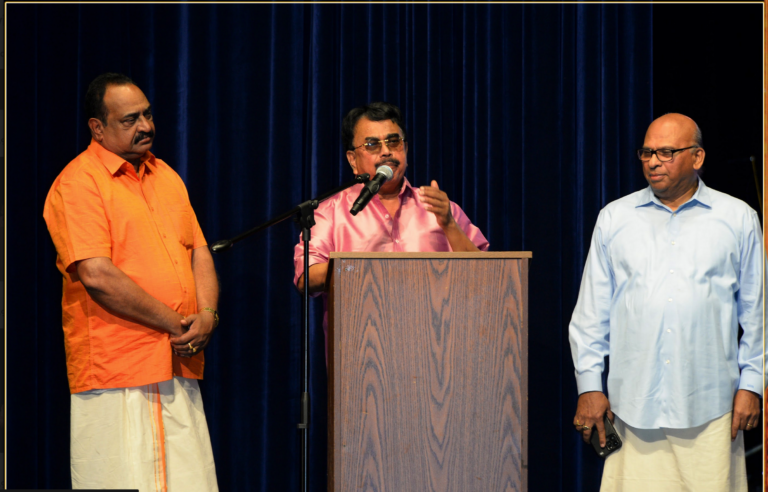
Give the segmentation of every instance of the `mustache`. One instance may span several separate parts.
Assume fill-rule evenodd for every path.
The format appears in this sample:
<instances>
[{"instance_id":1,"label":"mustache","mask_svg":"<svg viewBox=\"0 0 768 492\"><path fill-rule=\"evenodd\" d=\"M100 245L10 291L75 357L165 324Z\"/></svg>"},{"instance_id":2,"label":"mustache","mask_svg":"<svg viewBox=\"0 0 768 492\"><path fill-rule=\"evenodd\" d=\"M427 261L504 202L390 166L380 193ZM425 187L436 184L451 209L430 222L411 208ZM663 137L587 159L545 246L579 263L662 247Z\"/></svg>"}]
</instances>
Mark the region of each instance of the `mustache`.
<instances>
[{"instance_id":1,"label":"mustache","mask_svg":"<svg viewBox=\"0 0 768 492\"><path fill-rule=\"evenodd\" d=\"M385 159L377 164L377 167L384 165L390 164L390 163L396 166L400 166L400 161L394 157L390 157L390 158Z\"/></svg>"},{"instance_id":2,"label":"mustache","mask_svg":"<svg viewBox=\"0 0 768 492\"><path fill-rule=\"evenodd\" d=\"M138 143L145 138L150 137L148 138L153 139L155 135L155 131L152 131L148 132L142 132L138 133L134 140L134 144Z\"/></svg>"}]
</instances>

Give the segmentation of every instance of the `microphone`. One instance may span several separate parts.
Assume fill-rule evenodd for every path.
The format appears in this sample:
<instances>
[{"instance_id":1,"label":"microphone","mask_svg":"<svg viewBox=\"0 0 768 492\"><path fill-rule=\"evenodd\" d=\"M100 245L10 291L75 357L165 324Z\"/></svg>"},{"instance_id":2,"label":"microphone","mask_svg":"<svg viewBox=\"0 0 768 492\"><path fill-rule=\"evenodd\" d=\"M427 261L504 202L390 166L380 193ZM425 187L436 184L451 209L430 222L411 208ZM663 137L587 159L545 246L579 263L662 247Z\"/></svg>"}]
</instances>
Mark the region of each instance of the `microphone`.
<instances>
[{"instance_id":1,"label":"microphone","mask_svg":"<svg viewBox=\"0 0 768 492\"><path fill-rule=\"evenodd\" d=\"M393 171L389 166L383 165L378 168L374 177L369 181L365 185L359 196L351 208L350 212L354 217L360 212L377 193L382 185L393 177Z\"/></svg>"}]
</instances>

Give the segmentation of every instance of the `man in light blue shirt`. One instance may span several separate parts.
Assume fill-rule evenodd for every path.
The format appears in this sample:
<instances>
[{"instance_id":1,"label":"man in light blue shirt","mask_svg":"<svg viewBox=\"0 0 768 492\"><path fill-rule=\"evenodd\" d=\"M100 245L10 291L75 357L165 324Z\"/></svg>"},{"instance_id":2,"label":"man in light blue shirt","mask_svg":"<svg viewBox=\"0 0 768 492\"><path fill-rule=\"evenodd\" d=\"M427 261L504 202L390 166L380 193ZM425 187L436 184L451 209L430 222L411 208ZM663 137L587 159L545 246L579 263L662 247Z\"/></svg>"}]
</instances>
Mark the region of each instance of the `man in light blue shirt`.
<instances>
[{"instance_id":1,"label":"man in light blue shirt","mask_svg":"<svg viewBox=\"0 0 768 492\"><path fill-rule=\"evenodd\" d=\"M706 187L698 175L705 158L699 128L689 117L670 113L652 122L639 155L649 187L608 204L598 216L569 333L579 395L574 425L587 443L595 426L603 446L605 442L603 416L607 413L626 445L607 458L601 490L718 490L746 490L742 431L757 427L763 386L763 259L762 236L757 213L742 201ZM609 400L603 395L602 374L606 355L610 355L610 369L607 380ZM739 324L745 330L738 339Z\"/></svg>"}]
</instances>

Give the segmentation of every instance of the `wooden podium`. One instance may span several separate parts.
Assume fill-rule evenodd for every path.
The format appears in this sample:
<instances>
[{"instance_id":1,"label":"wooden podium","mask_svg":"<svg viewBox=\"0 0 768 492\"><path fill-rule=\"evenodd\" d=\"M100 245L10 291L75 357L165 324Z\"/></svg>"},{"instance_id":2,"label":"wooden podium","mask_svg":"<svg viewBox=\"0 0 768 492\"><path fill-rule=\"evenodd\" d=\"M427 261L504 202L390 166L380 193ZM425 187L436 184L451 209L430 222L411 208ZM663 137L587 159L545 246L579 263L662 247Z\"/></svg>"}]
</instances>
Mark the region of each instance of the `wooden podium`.
<instances>
[{"instance_id":1,"label":"wooden podium","mask_svg":"<svg viewBox=\"0 0 768 492\"><path fill-rule=\"evenodd\" d=\"M329 404L328 491L410 492L527 491L527 312L529 252L486 253L331 253L328 344Z\"/></svg>"}]
</instances>

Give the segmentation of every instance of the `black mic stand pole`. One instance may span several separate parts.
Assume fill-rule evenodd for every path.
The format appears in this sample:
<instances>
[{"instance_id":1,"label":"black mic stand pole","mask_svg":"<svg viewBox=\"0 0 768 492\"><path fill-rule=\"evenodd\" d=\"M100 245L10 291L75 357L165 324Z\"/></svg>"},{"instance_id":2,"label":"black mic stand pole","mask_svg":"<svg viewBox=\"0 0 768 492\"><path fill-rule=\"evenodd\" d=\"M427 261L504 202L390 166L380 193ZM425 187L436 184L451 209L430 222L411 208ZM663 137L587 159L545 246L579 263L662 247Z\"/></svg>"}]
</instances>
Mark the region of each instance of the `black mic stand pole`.
<instances>
[{"instance_id":1,"label":"black mic stand pole","mask_svg":"<svg viewBox=\"0 0 768 492\"><path fill-rule=\"evenodd\" d=\"M300 479L302 492L308 492L309 424L310 399L309 390L309 242L311 238L311 227L315 226L314 211L322 201L356 184L367 182L370 178L370 174L362 174L338 187L313 199L304 202L293 209L231 239L218 241L210 247L212 252L217 253L227 251L237 242L265 229L292 217L300 224L302 231L302 239L304 246L304 276L302 352L302 387L300 416L301 420L296 426L300 430L301 448L301 460Z\"/></svg>"}]
</instances>

